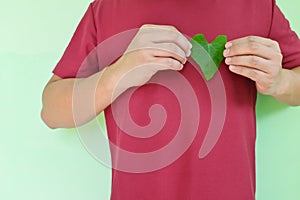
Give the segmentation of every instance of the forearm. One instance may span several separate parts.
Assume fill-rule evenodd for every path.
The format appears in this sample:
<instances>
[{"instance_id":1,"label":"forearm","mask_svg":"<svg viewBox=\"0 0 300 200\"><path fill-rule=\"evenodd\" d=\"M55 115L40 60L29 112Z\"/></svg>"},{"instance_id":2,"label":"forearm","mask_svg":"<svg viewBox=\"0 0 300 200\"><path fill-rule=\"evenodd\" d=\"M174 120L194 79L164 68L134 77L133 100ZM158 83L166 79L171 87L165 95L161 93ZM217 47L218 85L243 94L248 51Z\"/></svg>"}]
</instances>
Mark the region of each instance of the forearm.
<instances>
[{"instance_id":1,"label":"forearm","mask_svg":"<svg viewBox=\"0 0 300 200\"><path fill-rule=\"evenodd\" d=\"M111 98L113 90L109 84L111 84L109 77L104 75L104 73L102 77L102 72L99 72L87 78L77 79L74 78L70 79L62 79L49 83L46 87L43 94L43 106L41 114L44 122L51 128L70 128L82 125L86 123L91 120L108 106L111 102ZM95 103L92 105L89 103Z\"/></svg>"},{"instance_id":2,"label":"forearm","mask_svg":"<svg viewBox=\"0 0 300 200\"><path fill-rule=\"evenodd\" d=\"M192 46L187 38L178 31L175 27L171 26L144 25L140 29L127 49L121 58L101 72L95 74L87 78L81 79L62 79L54 75L46 87L43 96L43 102L42 117L46 124L52 128L68 128L82 125L91 120L115 100L120 95L129 88L141 86L145 84L151 79L153 75L160 71L167 70L174 70L178 71L182 69L187 59L190 55ZM170 34L175 36L170 38Z\"/></svg>"},{"instance_id":3,"label":"forearm","mask_svg":"<svg viewBox=\"0 0 300 200\"><path fill-rule=\"evenodd\" d=\"M300 67L298 67L291 70L283 69L282 74L281 86L273 97L279 101L284 103L288 105L295 106L299 106L300 104Z\"/></svg>"}]
</instances>

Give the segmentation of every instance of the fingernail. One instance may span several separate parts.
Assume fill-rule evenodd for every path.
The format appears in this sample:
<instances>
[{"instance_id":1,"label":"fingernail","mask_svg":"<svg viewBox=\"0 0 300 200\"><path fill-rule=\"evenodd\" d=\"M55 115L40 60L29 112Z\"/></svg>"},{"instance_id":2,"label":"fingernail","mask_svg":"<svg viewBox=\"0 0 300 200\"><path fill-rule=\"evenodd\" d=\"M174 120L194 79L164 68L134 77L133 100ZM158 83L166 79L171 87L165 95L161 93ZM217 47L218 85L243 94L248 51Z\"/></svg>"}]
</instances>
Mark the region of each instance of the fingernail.
<instances>
[{"instance_id":1,"label":"fingernail","mask_svg":"<svg viewBox=\"0 0 300 200\"><path fill-rule=\"evenodd\" d=\"M232 59L230 58L226 58L225 61L226 64L230 64L230 63Z\"/></svg>"},{"instance_id":2,"label":"fingernail","mask_svg":"<svg viewBox=\"0 0 300 200\"><path fill-rule=\"evenodd\" d=\"M182 63L179 68L177 70L179 71L183 69L184 65Z\"/></svg>"},{"instance_id":3,"label":"fingernail","mask_svg":"<svg viewBox=\"0 0 300 200\"><path fill-rule=\"evenodd\" d=\"M186 55L188 58L191 54L191 50L189 50Z\"/></svg>"},{"instance_id":4,"label":"fingernail","mask_svg":"<svg viewBox=\"0 0 300 200\"><path fill-rule=\"evenodd\" d=\"M230 71L233 71L237 69L237 67L232 65L229 66Z\"/></svg>"},{"instance_id":5,"label":"fingernail","mask_svg":"<svg viewBox=\"0 0 300 200\"><path fill-rule=\"evenodd\" d=\"M225 44L225 48L228 48L232 47L232 43L230 42L228 42Z\"/></svg>"},{"instance_id":6,"label":"fingernail","mask_svg":"<svg viewBox=\"0 0 300 200\"><path fill-rule=\"evenodd\" d=\"M224 50L223 54L224 56L225 57L229 55L230 51L231 50L228 49Z\"/></svg>"}]
</instances>

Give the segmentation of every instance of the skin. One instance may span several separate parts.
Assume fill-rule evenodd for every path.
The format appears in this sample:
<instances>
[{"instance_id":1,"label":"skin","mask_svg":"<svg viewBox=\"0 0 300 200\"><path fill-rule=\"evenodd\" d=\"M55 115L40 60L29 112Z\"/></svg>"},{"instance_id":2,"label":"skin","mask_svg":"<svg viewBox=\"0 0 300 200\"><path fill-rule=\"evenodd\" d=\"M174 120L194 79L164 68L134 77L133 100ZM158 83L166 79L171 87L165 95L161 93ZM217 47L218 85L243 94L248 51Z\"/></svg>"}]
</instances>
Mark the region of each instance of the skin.
<instances>
[{"instance_id":1,"label":"skin","mask_svg":"<svg viewBox=\"0 0 300 200\"><path fill-rule=\"evenodd\" d=\"M113 102L116 98L129 88L136 86L140 86L146 83L153 75L162 70L174 70L178 71L182 69L187 59L190 55L192 46L188 40L173 26L144 25L140 28L144 30L145 34L140 34L135 42L143 41L144 37L150 34L154 41L156 48L139 48L125 54L117 61L103 70L87 78L77 78L63 79L54 74L46 86L43 93L43 107L41 112L41 116L43 120L48 127L53 129L58 128L70 128L82 125L86 123L94 118L94 112L97 115ZM76 119L76 124L73 118L73 97L74 93L73 88L76 82L76 97L85 97L90 94L95 94L94 100L95 104L95 110L86 110L86 99L82 99L82 103L78 106L81 114L80 119ZM88 103L91 103L91 99L88 98Z\"/></svg>"},{"instance_id":2,"label":"skin","mask_svg":"<svg viewBox=\"0 0 300 200\"><path fill-rule=\"evenodd\" d=\"M292 106L300 106L300 67L297 67L291 70L282 68L282 55L279 44L275 41L270 39L254 36L249 36L247 37L241 38L228 42L225 47L224 55L226 64L229 65L229 70L237 74L248 78L252 80L256 83L256 87L259 92L266 95L270 95L279 101Z\"/></svg>"},{"instance_id":3,"label":"skin","mask_svg":"<svg viewBox=\"0 0 300 200\"><path fill-rule=\"evenodd\" d=\"M95 110L96 116L112 103L115 98L131 87L145 84L154 74L161 70L181 70L187 59L190 54L191 45L175 27L171 26L165 26L145 25L142 27L156 27L175 33L174 37L168 38L167 43L172 43L172 46L168 45L166 50L165 41L159 41L162 45L156 49L139 49L123 55L120 59L110 66L99 72L87 78L77 78L63 79L58 76L53 75L46 86L43 93L43 107L41 112L41 116L46 125L52 129L59 128L69 128L82 125L95 118L91 111L86 111L84 105L82 105L82 117L75 123L73 117L73 88L76 81L78 94L84 97L87 91L95 92ZM233 40L227 43L224 53L226 63L232 72L251 79L256 82L257 89L260 93L270 95L282 102L292 106L300 105L300 67L290 70L282 69L282 55L278 43L269 39L253 36ZM133 77L140 77L132 79L129 77L129 82L136 81L124 87L118 87L119 81L126 75L133 72ZM154 66L149 69L149 65ZM142 76L137 76L137 72ZM153 35L156 34L154 29ZM158 35L164 35L163 33Z\"/></svg>"}]
</instances>

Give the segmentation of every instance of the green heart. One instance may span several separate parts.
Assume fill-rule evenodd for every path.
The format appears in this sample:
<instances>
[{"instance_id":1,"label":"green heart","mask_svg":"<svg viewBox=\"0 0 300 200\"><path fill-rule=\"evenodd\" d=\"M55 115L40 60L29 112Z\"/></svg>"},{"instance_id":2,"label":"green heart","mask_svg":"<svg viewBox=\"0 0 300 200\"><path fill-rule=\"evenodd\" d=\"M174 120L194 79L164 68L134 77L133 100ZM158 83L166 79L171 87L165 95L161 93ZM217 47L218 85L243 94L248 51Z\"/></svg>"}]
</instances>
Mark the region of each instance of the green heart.
<instances>
[{"instance_id":1,"label":"green heart","mask_svg":"<svg viewBox=\"0 0 300 200\"><path fill-rule=\"evenodd\" d=\"M203 34L197 34L192 38L191 42L193 46L191 52L192 50L191 56L196 62L200 67L203 73L206 80L210 80L218 70L222 61L224 60L223 52L225 48L225 45L227 41L227 36L223 35L221 35L217 36L215 40L211 43L209 44L205 38Z\"/></svg>"}]
</instances>

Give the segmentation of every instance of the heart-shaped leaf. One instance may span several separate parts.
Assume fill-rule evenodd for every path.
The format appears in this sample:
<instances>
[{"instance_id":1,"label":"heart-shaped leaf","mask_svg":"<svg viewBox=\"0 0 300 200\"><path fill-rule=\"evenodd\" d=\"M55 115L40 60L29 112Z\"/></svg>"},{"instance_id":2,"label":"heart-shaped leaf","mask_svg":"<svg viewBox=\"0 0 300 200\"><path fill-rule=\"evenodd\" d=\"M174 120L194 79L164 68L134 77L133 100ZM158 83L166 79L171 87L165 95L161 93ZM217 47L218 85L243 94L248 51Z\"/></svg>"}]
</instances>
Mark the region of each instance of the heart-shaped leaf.
<instances>
[{"instance_id":1,"label":"heart-shaped leaf","mask_svg":"<svg viewBox=\"0 0 300 200\"><path fill-rule=\"evenodd\" d=\"M220 65L224 58L223 53L227 40L227 36L223 35L221 35L217 36L215 40L211 43L209 44L205 38L203 34L197 34L192 38L191 42L193 46L191 56L200 67L203 73L206 80L210 80L214 75L217 71Z\"/></svg>"}]
</instances>

